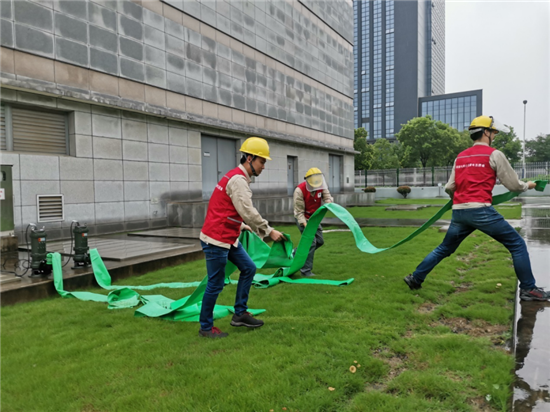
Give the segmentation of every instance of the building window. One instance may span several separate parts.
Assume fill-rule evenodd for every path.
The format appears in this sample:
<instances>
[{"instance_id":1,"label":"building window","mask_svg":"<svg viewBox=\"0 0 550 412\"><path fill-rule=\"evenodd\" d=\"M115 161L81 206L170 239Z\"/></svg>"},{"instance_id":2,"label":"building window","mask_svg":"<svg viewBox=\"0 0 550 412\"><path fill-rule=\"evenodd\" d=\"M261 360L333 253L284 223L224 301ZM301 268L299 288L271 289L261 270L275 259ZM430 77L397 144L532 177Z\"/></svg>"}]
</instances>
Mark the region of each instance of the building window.
<instances>
[{"instance_id":1,"label":"building window","mask_svg":"<svg viewBox=\"0 0 550 412\"><path fill-rule=\"evenodd\" d=\"M5 104L1 105L0 116L0 144L1 150L12 151L22 153L34 153L58 155L65 155L69 154L67 112L53 111L26 106L15 106Z\"/></svg>"}]
</instances>

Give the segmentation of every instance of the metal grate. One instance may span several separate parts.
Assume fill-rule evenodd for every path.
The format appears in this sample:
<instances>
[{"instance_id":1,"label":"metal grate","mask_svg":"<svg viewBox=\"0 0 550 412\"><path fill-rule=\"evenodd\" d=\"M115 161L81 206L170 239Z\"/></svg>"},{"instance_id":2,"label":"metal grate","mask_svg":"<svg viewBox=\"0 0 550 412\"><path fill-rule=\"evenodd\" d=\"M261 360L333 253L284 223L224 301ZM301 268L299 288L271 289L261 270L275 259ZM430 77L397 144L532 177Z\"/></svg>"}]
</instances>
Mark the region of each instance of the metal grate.
<instances>
[{"instance_id":1,"label":"metal grate","mask_svg":"<svg viewBox=\"0 0 550 412\"><path fill-rule=\"evenodd\" d=\"M0 105L0 150L7 150L6 139L5 115L5 107L4 105Z\"/></svg>"},{"instance_id":2,"label":"metal grate","mask_svg":"<svg viewBox=\"0 0 550 412\"><path fill-rule=\"evenodd\" d=\"M37 200L38 222L52 222L63 221L64 219L63 194L57 195L37 195Z\"/></svg>"},{"instance_id":3,"label":"metal grate","mask_svg":"<svg viewBox=\"0 0 550 412\"><path fill-rule=\"evenodd\" d=\"M20 152L59 154L63 155L67 154L67 118L66 114L43 111L29 110L21 108L13 107L11 112L12 116L13 151Z\"/></svg>"}]
</instances>

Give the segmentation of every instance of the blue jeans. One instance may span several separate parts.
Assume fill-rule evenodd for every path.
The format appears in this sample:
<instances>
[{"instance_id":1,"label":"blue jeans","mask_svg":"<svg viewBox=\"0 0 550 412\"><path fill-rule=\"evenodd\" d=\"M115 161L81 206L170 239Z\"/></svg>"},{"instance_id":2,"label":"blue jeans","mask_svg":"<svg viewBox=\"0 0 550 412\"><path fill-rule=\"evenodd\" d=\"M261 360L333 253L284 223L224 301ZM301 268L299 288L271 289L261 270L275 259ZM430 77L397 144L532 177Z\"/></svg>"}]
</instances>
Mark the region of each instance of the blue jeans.
<instances>
[{"instance_id":1,"label":"blue jeans","mask_svg":"<svg viewBox=\"0 0 550 412\"><path fill-rule=\"evenodd\" d=\"M414 279L421 284L434 267L443 259L453 254L462 241L476 229L488 235L502 244L508 249L512 256L515 272L520 284L520 289L531 289L535 287L536 283L533 275L529 256L525 242L516 230L491 206L472 209L453 210L451 223L443 242L427 256L423 260L413 273Z\"/></svg>"},{"instance_id":2,"label":"blue jeans","mask_svg":"<svg viewBox=\"0 0 550 412\"><path fill-rule=\"evenodd\" d=\"M324 245L324 241L322 231L322 227L323 226L319 225L309 251L308 256L304 265L300 270L301 274L306 276L311 275L311 270L312 272L315 251ZM305 230L305 227L299 224L297 220L295 219L297 225L301 233Z\"/></svg>"},{"instance_id":3,"label":"blue jeans","mask_svg":"<svg viewBox=\"0 0 550 412\"><path fill-rule=\"evenodd\" d=\"M248 310L247 304L249 293L256 270L256 266L240 243L236 247L232 246L228 249L208 244L201 241L201 245L205 254L208 278L207 286L203 297L199 321L200 321L201 329L207 331L212 329L213 325L213 313L216 301L219 294L224 288L225 276L225 268L228 260L237 266L241 273L238 282L234 308L237 315L241 315Z\"/></svg>"}]
</instances>

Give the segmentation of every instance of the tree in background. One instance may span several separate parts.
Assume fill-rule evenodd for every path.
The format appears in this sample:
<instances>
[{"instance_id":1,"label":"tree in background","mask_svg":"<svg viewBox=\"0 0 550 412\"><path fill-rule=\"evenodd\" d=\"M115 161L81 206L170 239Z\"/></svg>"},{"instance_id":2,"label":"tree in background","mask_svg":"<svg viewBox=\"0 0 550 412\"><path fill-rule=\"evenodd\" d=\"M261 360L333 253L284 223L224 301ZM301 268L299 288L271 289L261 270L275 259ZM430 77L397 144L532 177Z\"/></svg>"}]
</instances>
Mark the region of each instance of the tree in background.
<instances>
[{"instance_id":1,"label":"tree in background","mask_svg":"<svg viewBox=\"0 0 550 412\"><path fill-rule=\"evenodd\" d=\"M398 141L393 143L393 147L395 155L397 156L398 162L400 168L412 168L416 167L420 164L416 159L412 159L411 153L411 149L409 146L405 146Z\"/></svg>"},{"instance_id":2,"label":"tree in background","mask_svg":"<svg viewBox=\"0 0 550 412\"><path fill-rule=\"evenodd\" d=\"M368 134L366 130L362 127L354 130L354 151L360 152L355 155L355 170L367 170L371 168L374 157L374 150L373 146L368 144L366 139Z\"/></svg>"},{"instance_id":3,"label":"tree in background","mask_svg":"<svg viewBox=\"0 0 550 412\"><path fill-rule=\"evenodd\" d=\"M522 157L522 145L515 132L512 126L507 126L511 129L509 133L499 132L495 137L493 141L491 146L496 149L504 153L510 163L514 163L519 162Z\"/></svg>"},{"instance_id":4,"label":"tree in background","mask_svg":"<svg viewBox=\"0 0 550 412\"><path fill-rule=\"evenodd\" d=\"M385 138L377 139L373 146L374 150L374 158L371 167L373 169L391 169L399 167L399 162L398 157L395 152L394 144L393 144Z\"/></svg>"},{"instance_id":5,"label":"tree in background","mask_svg":"<svg viewBox=\"0 0 550 412\"><path fill-rule=\"evenodd\" d=\"M550 134L545 135L541 134L534 139L526 142L526 161L533 162L550 162Z\"/></svg>"},{"instance_id":6,"label":"tree in background","mask_svg":"<svg viewBox=\"0 0 550 412\"><path fill-rule=\"evenodd\" d=\"M440 121L435 121L429 116L414 118L407 122L396 136L399 141L405 148L409 148L411 161L419 161L424 168L428 166L441 166L453 164L454 159L459 152L459 148L464 145L464 141L460 138L460 134L457 130L446 124Z\"/></svg>"},{"instance_id":7,"label":"tree in background","mask_svg":"<svg viewBox=\"0 0 550 412\"><path fill-rule=\"evenodd\" d=\"M470 136L469 130L467 129L466 129L461 132L459 132L457 143L457 147L455 148L457 156L460 152L461 152L467 149L473 145L473 141Z\"/></svg>"}]
</instances>

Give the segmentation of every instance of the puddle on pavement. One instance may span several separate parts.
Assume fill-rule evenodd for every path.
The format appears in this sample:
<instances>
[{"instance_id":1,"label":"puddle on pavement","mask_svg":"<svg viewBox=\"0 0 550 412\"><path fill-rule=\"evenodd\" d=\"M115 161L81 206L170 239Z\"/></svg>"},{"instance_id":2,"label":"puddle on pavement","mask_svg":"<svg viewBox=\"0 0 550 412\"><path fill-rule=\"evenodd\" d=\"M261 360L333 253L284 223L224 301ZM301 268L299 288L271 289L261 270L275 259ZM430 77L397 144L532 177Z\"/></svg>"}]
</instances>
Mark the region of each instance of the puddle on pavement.
<instances>
[{"instance_id":1,"label":"puddle on pavement","mask_svg":"<svg viewBox=\"0 0 550 412\"><path fill-rule=\"evenodd\" d=\"M514 386L512 408L513 412L550 412L550 346L548 342L550 335L550 302L519 302L515 328L516 347L515 351L516 361L516 380ZM546 198L545 206L539 197L536 201L527 203L524 207L524 218L522 222L522 233L528 246L533 272L537 280L537 286L550 290L550 199Z\"/></svg>"}]
</instances>

